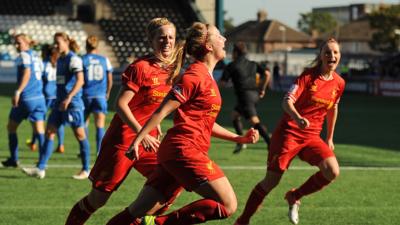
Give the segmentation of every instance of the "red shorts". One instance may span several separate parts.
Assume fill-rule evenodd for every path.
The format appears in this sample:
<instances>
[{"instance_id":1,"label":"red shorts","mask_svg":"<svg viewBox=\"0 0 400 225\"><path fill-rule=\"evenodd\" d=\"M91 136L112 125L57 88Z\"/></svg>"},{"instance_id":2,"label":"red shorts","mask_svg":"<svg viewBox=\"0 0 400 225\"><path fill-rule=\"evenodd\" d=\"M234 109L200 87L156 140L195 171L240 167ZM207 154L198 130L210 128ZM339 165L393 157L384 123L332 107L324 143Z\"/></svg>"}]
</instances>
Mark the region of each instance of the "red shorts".
<instances>
[{"instance_id":1,"label":"red shorts","mask_svg":"<svg viewBox=\"0 0 400 225\"><path fill-rule=\"evenodd\" d=\"M210 160L208 156L201 152L190 154L190 157L184 156L177 157L176 159L163 162L160 163L154 173L149 178L145 184L148 185L159 191L164 195L166 199L174 199L175 197L180 191L182 187L189 191L193 191L203 184L225 176L223 172L216 163Z\"/></svg>"},{"instance_id":2,"label":"red shorts","mask_svg":"<svg viewBox=\"0 0 400 225\"><path fill-rule=\"evenodd\" d=\"M115 145L108 145L106 144L101 146L100 153L96 160L95 164L92 169L90 173L89 178L92 182L92 186L96 189L105 192L111 192L117 190L120 185L124 180L129 173L132 168L134 168L144 176L147 177L154 171L157 165L157 158L156 153L152 152L146 152L140 145L139 154L139 160L132 160L128 159L125 155L127 149L116 148Z\"/></svg>"},{"instance_id":3,"label":"red shorts","mask_svg":"<svg viewBox=\"0 0 400 225\"><path fill-rule=\"evenodd\" d=\"M275 132L271 139L271 144L269 149L268 160L268 164L267 169L273 171L277 172L282 173L287 170L292 160L298 155L300 159L307 162L311 165L316 166L323 160L330 157L334 157L335 155L332 149L318 136L305 139L303 138L297 137L291 134L280 132Z\"/></svg>"}]
</instances>

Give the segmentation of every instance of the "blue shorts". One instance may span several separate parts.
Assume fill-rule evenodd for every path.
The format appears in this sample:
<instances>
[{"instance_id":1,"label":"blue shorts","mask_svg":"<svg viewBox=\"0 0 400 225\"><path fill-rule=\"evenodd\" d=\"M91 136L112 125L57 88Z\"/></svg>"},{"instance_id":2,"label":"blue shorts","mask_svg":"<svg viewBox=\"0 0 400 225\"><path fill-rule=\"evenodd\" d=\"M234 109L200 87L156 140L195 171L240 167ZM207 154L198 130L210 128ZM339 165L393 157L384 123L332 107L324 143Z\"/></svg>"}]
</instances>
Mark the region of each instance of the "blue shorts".
<instances>
[{"instance_id":1,"label":"blue shorts","mask_svg":"<svg viewBox=\"0 0 400 225\"><path fill-rule=\"evenodd\" d=\"M107 109L108 105L107 103L107 99L103 97L100 97L96 98L83 98L85 108L84 115L86 116L90 114L91 113L102 113L107 114Z\"/></svg>"},{"instance_id":2,"label":"blue shorts","mask_svg":"<svg viewBox=\"0 0 400 225\"><path fill-rule=\"evenodd\" d=\"M66 111L60 111L57 109L53 109L50 114L48 120L48 124L51 124L57 126L55 127L59 127L62 125L69 125L74 128L83 127L84 127L84 123L83 110L72 110L70 109Z\"/></svg>"},{"instance_id":3,"label":"blue shorts","mask_svg":"<svg viewBox=\"0 0 400 225\"><path fill-rule=\"evenodd\" d=\"M48 110L53 108L54 105L56 101L56 98L49 98L51 99L46 98L46 106Z\"/></svg>"},{"instance_id":4,"label":"blue shorts","mask_svg":"<svg viewBox=\"0 0 400 225\"><path fill-rule=\"evenodd\" d=\"M44 121L47 110L45 103L45 99L43 98L38 98L36 99L24 100L20 100L18 107L13 107L10 112L9 117L9 119L14 121L18 123L22 123L22 120L27 119L31 122Z\"/></svg>"}]
</instances>

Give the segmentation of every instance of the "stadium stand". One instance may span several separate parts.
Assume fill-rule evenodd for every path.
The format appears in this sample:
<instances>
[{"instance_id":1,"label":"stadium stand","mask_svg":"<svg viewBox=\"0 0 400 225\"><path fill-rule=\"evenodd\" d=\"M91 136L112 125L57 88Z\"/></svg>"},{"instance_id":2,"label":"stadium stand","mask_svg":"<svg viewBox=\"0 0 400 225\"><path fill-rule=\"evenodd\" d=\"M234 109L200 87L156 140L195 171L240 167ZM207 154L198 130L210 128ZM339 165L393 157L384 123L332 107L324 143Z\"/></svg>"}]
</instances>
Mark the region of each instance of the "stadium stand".
<instances>
[{"instance_id":1,"label":"stadium stand","mask_svg":"<svg viewBox=\"0 0 400 225\"><path fill-rule=\"evenodd\" d=\"M88 34L94 34L100 37L101 43L103 49L99 49L109 58L115 67L126 65L134 58L147 54L151 49L148 48L145 31L145 27L148 21L155 17L167 17L176 24L177 30L178 38L182 37L186 28L194 21L202 20L201 16L190 1L182 0L167 1L161 0L102 0L96 1L96 4L101 4L108 5L112 12L112 17L102 17L98 18L93 23L85 23L78 20L80 15L73 17L71 11L73 8L73 1L69 0L62 0L54 2L53 0L2 0L0 11L0 61L13 61L17 55L15 48L13 45L12 36L22 32L28 35L39 44L36 49L39 50L42 44L53 42L53 36L55 32L64 31L76 40L81 47L82 51L78 53L83 54L85 40ZM94 1L87 0L83 3L87 4Z\"/></svg>"},{"instance_id":2,"label":"stadium stand","mask_svg":"<svg viewBox=\"0 0 400 225\"><path fill-rule=\"evenodd\" d=\"M113 9L115 15L113 19L104 19L100 20L100 25L105 32L108 40L117 56L120 63L123 64L129 63L129 58L134 57L139 57L149 52L146 41L145 26L150 19L156 17L168 17L177 27L178 39L184 34L184 29L190 25L195 19L188 14L196 14L186 10L184 1L143 0L138 0L134 1L130 0L107 0Z\"/></svg>"},{"instance_id":3,"label":"stadium stand","mask_svg":"<svg viewBox=\"0 0 400 225\"><path fill-rule=\"evenodd\" d=\"M7 49L12 58L16 58L16 51L13 45L11 45L11 35L20 33L24 33L30 36L34 40L41 44L53 42L53 34L59 31L64 31L76 40L80 46L84 46L85 41L87 36L86 32L82 28L82 24L78 21L69 21L66 16L52 15L53 16L43 15L0 15L0 35L0 51L2 52L3 48Z\"/></svg>"},{"instance_id":4,"label":"stadium stand","mask_svg":"<svg viewBox=\"0 0 400 225\"><path fill-rule=\"evenodd\" d=\"M50 15L55 13L55 8L60 5L62 5L68 2L68 0L59 0L55 1L51 0L28 0L30 1L22 0L11 0L13 1L5 0L1 0L0 14L17 15Z\"/></svg>"}]
</instances>

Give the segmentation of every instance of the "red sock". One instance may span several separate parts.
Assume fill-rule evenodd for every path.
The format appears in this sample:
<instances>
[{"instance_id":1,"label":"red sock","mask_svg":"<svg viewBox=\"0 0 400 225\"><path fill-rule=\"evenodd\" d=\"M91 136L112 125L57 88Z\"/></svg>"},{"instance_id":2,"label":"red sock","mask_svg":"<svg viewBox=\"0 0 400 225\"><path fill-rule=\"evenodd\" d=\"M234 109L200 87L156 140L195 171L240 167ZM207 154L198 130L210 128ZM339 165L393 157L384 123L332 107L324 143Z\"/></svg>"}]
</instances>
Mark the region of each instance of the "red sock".
<instances>
[{"instance_id":1,"label":"red sock","mask_svg":"<svg viewBox=\"0 0 400 225\"><path fill-rule=\"evenodd\" d=\"M223 219L229 216L224 206L216 201L209 199L201 199L190 204L182 208L167 215L158 217L156 219L156 225L187 225L192 224L203 223L209 220Z\"/></svg>"},{"instance_id":2,"label":"red sock","mask_svg":"<svg viewBox=\"0 0 400 225\"><path fill-rule=\"evenodd\" d=\"M301 197L311 194L320 190L331 182L330 180L326 179L323 175L321 171L319 171L310 177L304 184L294 191L294 195L298 201Z\"/></svg>"},{"instance_id":3,"label":"red sock","mask_svg":"<svg viewBox=\"0 0 400 225\"><path fill-rule=\"evenodd\" d=\"M116 215L108 221L106 225L140 225L141 221L130 214L130 213L127 207L125 210Z\"/></svg>"},{"instance_id":4,"label":"red sock","mask_svg":"<svg viewBox=\"0 0 400 225\"><path fill-rule=\"evenodd\" d=\"M76 203L71 210L70 213L67 218L65 225L82 225L90 218L91 214L95 212L97 210L88 203L87 196L85 196L85 197Z\"/></svg>"},{"instance_id":5,"label":"red sock","mask_svg":"<svg viewBox=\"0 0 400 225\"><path fill-rule=\"evenodd\" d=\"M238 223L243 224L249 224L250 219L259 208L260 208L263 201L267 193L266 192L261 186L260 184L257 184L252 191L247 201L243 212L239 218L237 220Z\"/></svg>"}]
</instances>

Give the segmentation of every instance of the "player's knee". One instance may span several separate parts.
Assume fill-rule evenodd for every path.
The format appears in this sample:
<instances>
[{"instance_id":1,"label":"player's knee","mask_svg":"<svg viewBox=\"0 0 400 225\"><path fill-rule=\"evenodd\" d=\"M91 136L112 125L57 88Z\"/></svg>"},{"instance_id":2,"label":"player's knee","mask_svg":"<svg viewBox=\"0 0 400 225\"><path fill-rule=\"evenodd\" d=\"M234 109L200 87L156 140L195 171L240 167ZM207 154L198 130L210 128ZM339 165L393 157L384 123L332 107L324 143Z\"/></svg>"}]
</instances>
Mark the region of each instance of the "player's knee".
<instances>
[{"instance_id":1,"label":"player's knee","mask_svg":"<svg viewBox=\"0 0 400 225\"><path fill-rule=\"evenodd\" d=\"M225 203L224 205L226 212L226 213L228 217L235 213L237 209L237 201L235 197L234 199L229 201L230 202Z\"/></svg>"},{"instance_id":2,"label":"player's knee","mask_svg":"<svg viewBox=\"0 0 400 225\"><path fill-rule=\"evenodd\" d=\"M106 192L100 191L96 189L93 189L89 194L87 197L88 202L92 208L96 209L96 210L102 207L106 204L112 193L110 192Z\"/></svg>"},{"instance_id":3,"label":"player's knee","mask_svg":"<svg viewBox=\"0 0 400 225\"><path fill-rule=\"evenodd\" d=\"M250 121L253 126L261 122L260 121L260 120L258 116L252 116L250 119Z\"/></svg>"},{"instance_id":4,"label":"player's knee","mask_svg":"<svg viewBox=\"0 0 400 225\"><path fill-rule=\"evenodd\" d=\"M53 129L52 127L48 127L45 132L45 137L52 140L54 139L56 133L56 129L55 128Z\"/></svg>"},{"instance_id":5,"label":"player's knee","mask_svg":"<svg viewBox=\"0 0 400 225\"><path fill-rule=\"evenodd\" d=\"M74 131L75 137L80 141L85 140L87 138L86 135L86 134L83 128L79 127L80 128L76 128Z\"/></svg>"},{"instance_id":6,"label":"player's knee","mask_svg":"<svg viewBox=\"0 0 400 225\"><path fill-rule=\"evenodd\" d=\"M97 210L98 209L102 207L106 204L108 199L95 199L95 201L90 202L91 206L95 209Z\"/></svg>"},{"instance_id":7,"label":"player's knee","mask_svg":"<svg viewBox=\"0 0 400 225\"><path fill-rule=\"evenodd\" d=\"M339 175L340 174L340 170L339 167L330 167L324 171L323 172L324 177L329 180L332 181L336 179Z\"/></svg>"},{"instance_id":8,"label":"player's knee","mask_svg":"<svg viewBox=\"0 0 400 225\"><path fill-rule=\"evenodd\" d=\"M331 169L331 174L332 180L336 179L339 175L340 174L340 170L339 167L334 167L336 168Z\"/></svg>"}]
</instances>

